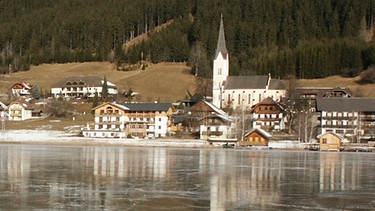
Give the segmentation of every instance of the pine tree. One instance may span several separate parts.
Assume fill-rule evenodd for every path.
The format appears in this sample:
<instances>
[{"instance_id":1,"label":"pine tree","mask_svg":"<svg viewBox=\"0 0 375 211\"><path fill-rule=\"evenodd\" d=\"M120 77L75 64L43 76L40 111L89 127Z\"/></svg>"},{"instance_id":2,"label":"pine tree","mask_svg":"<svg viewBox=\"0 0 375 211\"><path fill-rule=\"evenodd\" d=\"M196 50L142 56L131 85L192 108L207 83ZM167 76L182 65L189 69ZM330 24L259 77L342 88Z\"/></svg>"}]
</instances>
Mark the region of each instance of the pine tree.
<instances>
[{"instance_id":1,"label":"pine tree","mask_svg":"<svg viewBox=\"0 0 375 211\"><path fill-rule=\"evenodd\" d=\"M106 101L108 97L108 85L107 80L105 75L104 78L102 85L102 89L101 96L104 102L105 101Z\"/></svg>"}]
</instances>

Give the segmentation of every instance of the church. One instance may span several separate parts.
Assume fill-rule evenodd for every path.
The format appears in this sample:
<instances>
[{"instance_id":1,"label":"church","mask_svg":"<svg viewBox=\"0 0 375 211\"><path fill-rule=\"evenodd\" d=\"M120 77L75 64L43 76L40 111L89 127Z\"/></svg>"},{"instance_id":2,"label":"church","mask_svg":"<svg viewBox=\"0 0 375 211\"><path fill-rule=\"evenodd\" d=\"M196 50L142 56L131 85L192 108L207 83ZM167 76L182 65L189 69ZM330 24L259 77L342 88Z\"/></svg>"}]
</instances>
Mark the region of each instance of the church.
<instances>
[{"instance_id":1,"label":"church","mask_svg":"<svg viewBox=\"0 0 375 211\"><path fill-rule=\"evenodd\" d=\"M271 74L265 75L239 76L229 76L229 53L226 47L223 20L222 16L221 18L218 40L215 56L213 63L213 74L212 103L219 108L229 108L245 110L250 110L250 108L264 99L269 97L276 101L280 101L285 98L286 92L285 86L281 80L271 78Z\"/></svg>"}]
</instances>

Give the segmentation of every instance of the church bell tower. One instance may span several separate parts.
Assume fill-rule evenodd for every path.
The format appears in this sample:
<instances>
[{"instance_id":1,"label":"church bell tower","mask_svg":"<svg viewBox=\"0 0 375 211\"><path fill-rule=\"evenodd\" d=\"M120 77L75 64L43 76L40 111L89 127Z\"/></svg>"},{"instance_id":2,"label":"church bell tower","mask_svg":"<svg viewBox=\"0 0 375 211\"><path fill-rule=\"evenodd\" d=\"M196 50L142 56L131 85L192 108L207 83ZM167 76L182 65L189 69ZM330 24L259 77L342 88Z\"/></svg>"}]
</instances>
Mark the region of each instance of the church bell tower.
<instances>
[{"instance_id":1,"label":"church bell tower","mask_svg":"<svg viewBox=\"0 0 375 211\"><path fill-rule=\"evenodd\" d=\"M222 93L225 83L226 80L229 75L229 54L227 48L226 49L225 37L223 21L223 17L221 16L220 26L219 30L218 41L215 56L215 58L213 62L213 91L212 95L213 95L212 103L219 108L223 108L222 101L223 97L223 93Z\"/></svg>"}]
</instances>

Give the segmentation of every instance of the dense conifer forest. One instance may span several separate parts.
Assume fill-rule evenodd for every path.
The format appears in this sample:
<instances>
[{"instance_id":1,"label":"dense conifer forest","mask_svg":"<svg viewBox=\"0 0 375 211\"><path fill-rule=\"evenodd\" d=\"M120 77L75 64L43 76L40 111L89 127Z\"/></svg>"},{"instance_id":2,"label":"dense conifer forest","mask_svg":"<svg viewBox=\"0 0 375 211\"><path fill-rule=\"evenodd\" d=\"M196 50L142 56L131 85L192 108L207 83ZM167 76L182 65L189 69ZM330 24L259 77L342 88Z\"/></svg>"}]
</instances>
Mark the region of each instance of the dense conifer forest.
<instances>
[{"instance_id":1,"label":"dense conifer forest","mask_svg":"<svg viewBox=\"0 0 375 211\"><path fill-rule=\"evenodd\" d=\"M375 0L239 0L233 1L223 0L101 0L5 0L0 2L0 69L2 73L27 70L33 65L44 63L55 63L97 61L109 61L119 64L133 64L145 60L155 63L165 61L188 62L199 76L210 77L212 61L216 47L220 19L223 15L227 46L230 53L231 75L265 74L270 73L275 77L283 78L291 75L301 78L316 78L339 74L349 76L355 76L375 63L374 22ZM138 45L129 46L125 52L125 46L132 39L145 33L148 37ZM154 31L155 27L160 26L166 23L171 23L162 30Z\"/></svg>"}]
</instances>

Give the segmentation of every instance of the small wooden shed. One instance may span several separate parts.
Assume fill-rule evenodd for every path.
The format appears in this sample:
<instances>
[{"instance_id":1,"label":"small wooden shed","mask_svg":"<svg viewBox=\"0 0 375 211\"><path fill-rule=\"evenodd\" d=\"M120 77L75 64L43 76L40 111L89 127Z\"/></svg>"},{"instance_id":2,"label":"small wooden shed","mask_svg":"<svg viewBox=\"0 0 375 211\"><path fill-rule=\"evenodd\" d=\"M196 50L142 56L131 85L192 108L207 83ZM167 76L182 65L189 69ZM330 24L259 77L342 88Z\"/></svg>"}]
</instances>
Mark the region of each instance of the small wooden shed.
<instances>
[{"instance_id":1,"label":"small wooden shed","mask_svg":"<svg viewBox=\"0 0 375 211\"><path fill-rule=\"evenodd\" d=\"M342 136L333 132L327 132L322 134L317 137L319 141L320 151L340 151L341 145L345 138Z\"/></svg>"},{"instance_id":2,"label":"small wooden shed","mask_svg":"<svg viewBox=\"0 0 375 211\"><path fill-rule=\"evenodd\" d=\"M239 144L241 146L268 146L269 141L272 136L264 130L259 128L254 128L249 132L244 135L244 140L240 141Z\"/></svg>"}]
</instances>

